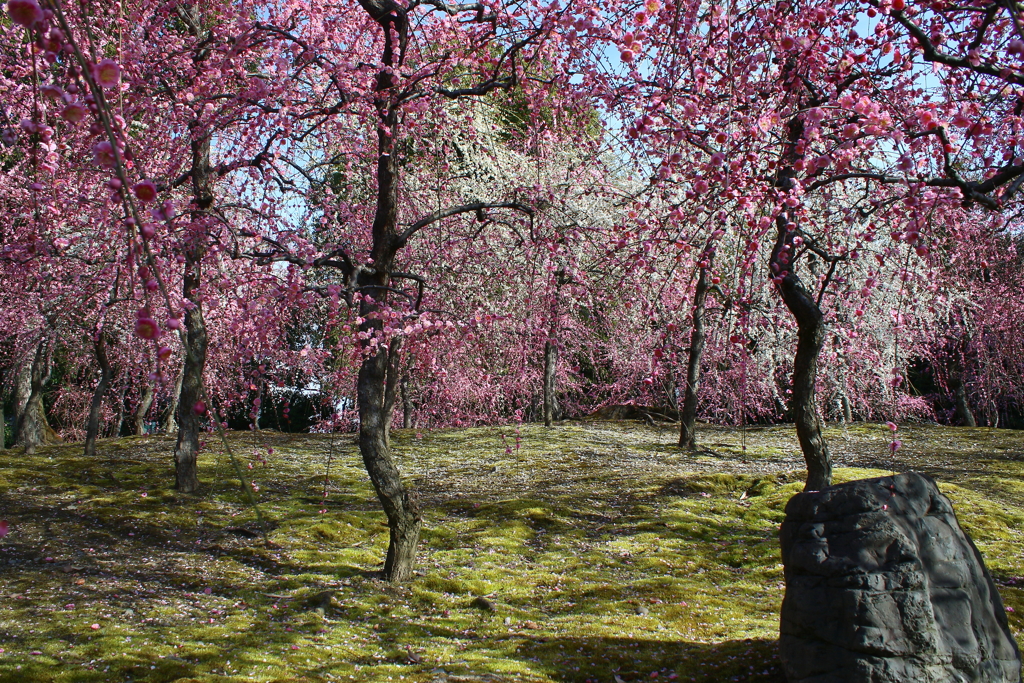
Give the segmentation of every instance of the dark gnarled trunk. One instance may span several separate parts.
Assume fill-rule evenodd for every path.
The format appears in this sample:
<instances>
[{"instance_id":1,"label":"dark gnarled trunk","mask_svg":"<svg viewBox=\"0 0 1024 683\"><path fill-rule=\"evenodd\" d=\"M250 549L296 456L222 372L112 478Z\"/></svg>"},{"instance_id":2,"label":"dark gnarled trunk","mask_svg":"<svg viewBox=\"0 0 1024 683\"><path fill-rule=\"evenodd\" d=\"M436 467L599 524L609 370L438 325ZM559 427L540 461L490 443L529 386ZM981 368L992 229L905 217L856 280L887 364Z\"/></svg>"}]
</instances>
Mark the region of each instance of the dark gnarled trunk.
<instances>
[{"instance_id":1,"label":"dark gnarled trunk","mask_svg":"<svg viewBox=\"0 0 1024 683\"><path fill-rule=\"evenodd\" d=\"M792 375L792 394L790 408L808 471L805 490L810 491L823 489L831 484L832 468L830 452L822 434L822 424L817 410L816 387L818 357L825 341L826 326L818 303L793 271L792 257L795 249L794 242L795 232L787 214L777 217L778 237L771 256L770 266L782 299L797 323L798 339Z\"/></svg>"},{"instance_id":2,"label":"dark gnarled trunk","mask_svg":"<svg viewBox=\"0 0 1024 683\"><path fill-rule=\"evenodd\" d=\"M91 401L84 452L85 456L94 456L96 452L96 441L99 435L101 410L104 396L109 386L112 376L112 369L106 351L106 334L100 330L94 340L94 351L100 372L100 376Z\"/></svg>"},{"instance_id":3,"label":"dark gnarled trunk","mask_svg":"<svg viewBox=\"0 0 1024 683\"><path fill-rule=\"evenodd\" d=\"M385 406L388 366L388 351L380 350L362 362L358 377L357 391L360 422L359 445L364 464L388 520L390 539L383 574L385 580L395 582L407 581L412 575L422 522L419 508L414 492L406 490L392 456L388 436L389 431L388 416Z\"/></svg>"},{"instance_id":4,"label":"dark gnarled trunk","mask_svg":"<svg viewBox=\"0 0 1024 683\"><path fill-rule=\"evenodd\" d=\"M701 362L706 340L704 317L708 288L707 268L701 267L694 296L692 322L685 388L681 413L681 422L679 446L691 450L696 450L695 430Z\"/></svg>"},{"instance_id":5,"label":"dark gnarled trunk","mask_svg":"<svg viewBox=\"0 0 1024 683\"><path fill-rule=\"evenodd\" d=\"M39 446L57 441L56 436L48 423L43 402L42 390L50 377L49 340L45 338L39 342L28 369L29 393L18 422L16 444L24 446L26 454L34 454Z\"/></svg>"},{"instance_id":6,"label":"dark gnarled trunk","mask_svg":"<svg viewBox=\"0 0 1024 683\"><path fill-rule=\"evenodd\" d=\"M971 408L967 388L964 381L965 373L962 357L968 344L967 340L962 340L955 347L953 353L957 354L950 363L948 385L953 394L956 417L963 426L976 427L977 422Z\"/></svg>"}]
</instances>

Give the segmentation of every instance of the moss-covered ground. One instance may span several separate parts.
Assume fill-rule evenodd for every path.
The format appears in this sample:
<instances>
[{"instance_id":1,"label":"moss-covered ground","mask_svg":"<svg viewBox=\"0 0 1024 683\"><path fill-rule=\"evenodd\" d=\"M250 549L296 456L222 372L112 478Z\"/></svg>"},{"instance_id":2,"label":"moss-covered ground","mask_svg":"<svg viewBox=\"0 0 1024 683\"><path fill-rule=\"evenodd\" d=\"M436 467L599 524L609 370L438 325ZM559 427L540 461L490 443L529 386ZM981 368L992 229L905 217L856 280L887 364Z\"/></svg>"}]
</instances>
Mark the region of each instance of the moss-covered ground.
<instances>
[{"instance_id":1,"label":"moss-covered ground","mask_svg":"<svg viewBox=\"0 0 1024 683\"><path fill-rule=\"evenodd\" d=\"M417 577L407 585L391 586L377 580L388 533L350 435L230 434L246 478L254 482L269 529L266 542L239 489L235 471L213 436L201 456L201 496L181 496L172 491L171 439L154 437L101 441L97 458L85 459L78 445L49 447L28 458L18 450L0 453L0 517L9 520L10 532L0 543L0 681L39 681L433 681L783 681L776 660L777 617L784 588L776 533L788 498L801 489L801 465L792 428L703 428L698 435L707 450L692 455L678 450L672 428L604 422L394 433L398 464L419 492L426 518ZM899 430L904 446L891 461L885 426L857 425L828 431L840 481L916 468L938 478L999 584L1018 641L1024 625L1024 432L908 425Z\"/></svg>"}]
</instances>

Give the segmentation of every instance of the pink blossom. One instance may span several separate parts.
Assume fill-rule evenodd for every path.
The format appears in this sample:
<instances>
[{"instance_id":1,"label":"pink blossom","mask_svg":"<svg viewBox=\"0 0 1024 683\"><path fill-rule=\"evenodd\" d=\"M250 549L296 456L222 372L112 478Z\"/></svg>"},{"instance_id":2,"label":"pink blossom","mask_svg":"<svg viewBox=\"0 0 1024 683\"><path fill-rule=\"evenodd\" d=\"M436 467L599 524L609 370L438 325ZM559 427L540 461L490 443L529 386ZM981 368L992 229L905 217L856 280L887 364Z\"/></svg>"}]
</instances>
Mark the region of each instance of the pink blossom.
<instances>
[{"instance_id":1,"label":"pink blossom","mask_svg":"<svg viewBox=\"0 0 1024 683\"><path fill-rule=\"evenodd\" d=\"M5 537L9 532L9 525L7 520L0 520L0 538Z\"/></svg>"},{"instance_id":2,"label":"pink blossom","mask_svg":"<svg viewBox=\"0 0 1024 683\"><path fill-rule=\"evenodd\" d=\"M113 147L109 141L99 141L93 148L94 161L102 167L111 168L115 165L115 159Z\"/></svg>"},{"instance_id":3,"label":"pink blossom","mask_svg":"<svg viewBox=\"0 0 1024 683\"><path fill-rule=\"evenodd\" d=\"M887 421L886 424L891 431L893 432L897 431L898 427L896 424L890 421Z\"/></svg>"},{"instance_id":4,"label":"pink blossom","mask_svg":"<svg viewBox=\"0 0 1024 683\"><path fill-rule=\"evenodd\" d=\"M136 335L143 339L155 339L159 334L159 329L157 323L152 318L146 317L137 319L135 330Z\"/></svg>"},{"instance_id":5,"label":"pink blossom","mask_svg":"<svg viewBox=\"0 0 1024 683\"><path fill-rule=\"evenodd\" d=\"M105 58L95 65L94 70L94 75L98 84L104 88L111 88L117 86L120 79L120 75L121 69L118 63L109 58Z\"/></svg>"},{"instance_id":6,"label":"pink blossom","mask_svg":"<svg viewBox=\"0 0 1024 683\"><path fill-rule=\"evenodd\" d=\"M71 123L77 123L84 119L87 112L86 108L81 104L77 102L71 102L61 111L61 117L65 120Z\"/></svg>"},{"instance_id":7,"label":"pink blossom","mask_svg":"<svg viewBox=\"0 0 1024 683\"><path fill-rule=\"evenodd\" d=\"M149 180L144 180L134 186L134 193L139 200L147 203L152 201L156 198L157 189L154 183Z\"/></svg>"},{"instance_id":8,"label":"pink blossom","mask_svg":"<svg viewBox=\"0 0 1024 683\"><path fill-rule=\"evenodd\" d=\"M149 240L153 239L155 235L155 228L154 224L150 223L144 223L140 228L140 234L144 239Z\"/></svg>"},{"instance_id":9,"label":"pink blossom","mask_svg":"<svg viewBox=\"0 0 1024 683\"><path fill-rule=\"evenodd\" d=\"M205 415L207 411L207 407L205 403L201 400L194 403L192 409L194 414L199 415Z\"/></svg>"},{"instance_id":10,"label":"pink blossom","mask_svg":"<svg viewBox=\"0 0 1024 683\"><path fill-rule=\"evenodd\" d=\"M36 0L9 0L7 7L7 11L12 21L25 27L30 27L43 19L43 11Z\"/></svg>"}]
</instances>

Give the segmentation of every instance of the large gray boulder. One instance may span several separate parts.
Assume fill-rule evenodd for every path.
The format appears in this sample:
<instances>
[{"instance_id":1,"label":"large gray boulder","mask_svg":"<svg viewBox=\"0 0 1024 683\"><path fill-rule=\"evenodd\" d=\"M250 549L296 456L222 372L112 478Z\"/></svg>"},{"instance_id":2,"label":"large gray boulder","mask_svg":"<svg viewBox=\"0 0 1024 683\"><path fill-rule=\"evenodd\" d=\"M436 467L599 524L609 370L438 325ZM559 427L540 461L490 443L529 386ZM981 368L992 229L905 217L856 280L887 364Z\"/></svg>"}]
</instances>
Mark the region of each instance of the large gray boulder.
<instances>
[{"instance_id":1,"label":"large gray boulder","mask_svg":"<svg viewBox=\"0 0 1024 683\"><path fill-rule=\"evenodd\" d=\"M780 534L787 587L781 614L780 651L785 672L791 683L1021 683L1020 652L1009 630L1002 601L975 545L959 526L949 500L939 492L933 480L914 472L890 477L856 481L794 496L788 503Z\"/></svg>"}]
</instances>

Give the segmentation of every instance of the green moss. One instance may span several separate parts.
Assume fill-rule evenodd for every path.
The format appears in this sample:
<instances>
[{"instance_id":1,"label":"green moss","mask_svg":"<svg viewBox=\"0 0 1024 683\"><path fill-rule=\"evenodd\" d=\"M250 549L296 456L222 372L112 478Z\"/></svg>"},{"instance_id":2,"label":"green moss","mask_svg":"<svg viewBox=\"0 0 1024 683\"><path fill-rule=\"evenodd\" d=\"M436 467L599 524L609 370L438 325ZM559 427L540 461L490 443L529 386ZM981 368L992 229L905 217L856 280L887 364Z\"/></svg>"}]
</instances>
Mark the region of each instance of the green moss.
<instances>
[{"instance_id":1,"label":"green moss","mask_svg":"<svg viewBox=\"0 0 1024 683\"><path fill-rule=\"evenodd\" d=\"M426 512L418 576L408 586L387 586L376 579L386 548L388 532L350 436L258 434L254 446L275 448L268 467L249 459L254 435L230 435L248 477L257 483L270 546L264 543L257 520L239 492L235 471L214 443L201 457L202 496L178 496L171 488L171 440L151 437L101 441L97 458L86 460L77 446L50 447L33 456L0 453L0 499L13 530L0 544L0 680L201 682L398 681L473 680L559 681L664 679L781 681L775 657L778 611L784 587L776 534L787 500L803 486L792 428L701 429L701 453L681 452L674 429L626 423L592 423L547 429L533 425L393 434L398 464L418 489ZM834 454L854 466L836 469L836 481L887 474L892 469L919 469L937 477L1000 584L1016 634L1024 625L1024 537L1024 440L1016 432L901 426L902 448L892 462L885 425L856 425L828 431Z\"/></svg>"}]
</instances>

